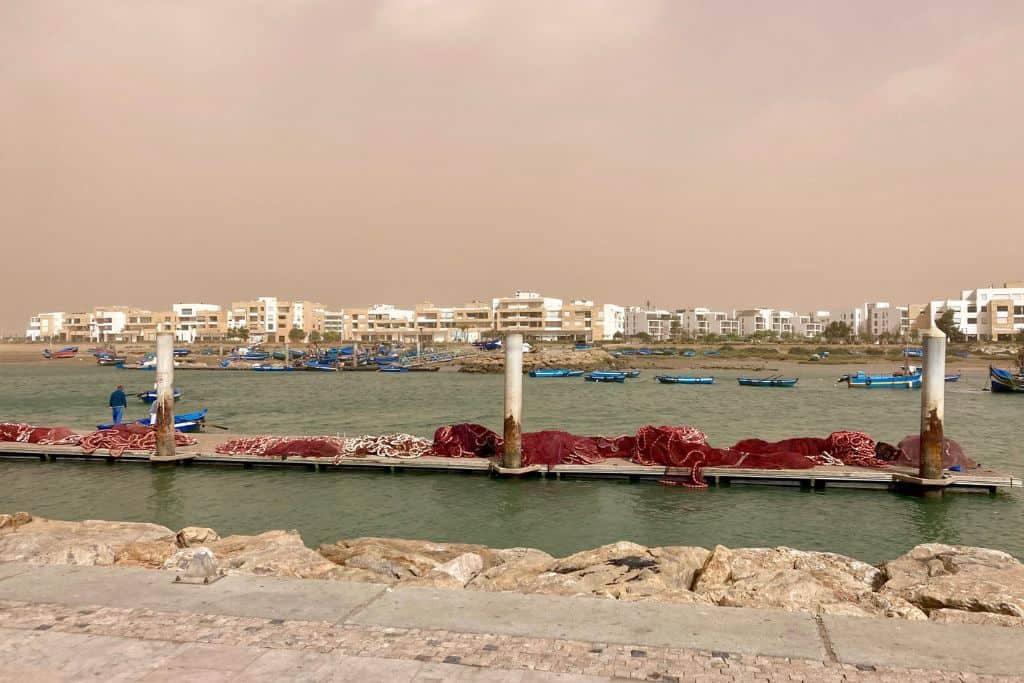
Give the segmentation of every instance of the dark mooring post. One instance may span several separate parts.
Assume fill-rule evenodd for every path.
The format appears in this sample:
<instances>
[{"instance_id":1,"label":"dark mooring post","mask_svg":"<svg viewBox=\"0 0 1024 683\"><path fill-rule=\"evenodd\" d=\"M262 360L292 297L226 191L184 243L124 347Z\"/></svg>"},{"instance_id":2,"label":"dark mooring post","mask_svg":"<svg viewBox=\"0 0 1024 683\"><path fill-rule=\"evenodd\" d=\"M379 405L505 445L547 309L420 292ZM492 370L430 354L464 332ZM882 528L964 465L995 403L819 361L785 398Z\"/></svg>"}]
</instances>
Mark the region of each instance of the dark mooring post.
<instances>
[{"instance_id":1,"label":"dark mooring post","mask_svg":"<svg viewBox=\"0 0 1024 683\"><path fill-rule=\"evenodd\" d=\"M175 454L174 406L173 399L173 351L174 339L171 333L159 333L157 337L156 398L156 458L173 458Z\"/></svg>"},{"instance_id":2,"label":"dark mooring post","mask_svg":"<svg viewBox=\"0 0 1024 683\"><path fill-rule=\"evenodd\" d=\"M504 402L504 449L502 467L516 469L521 468L521 436L523 364L523 335L519 333L508 333L505 339L505 379Z\"/></svg>"},{"instance_id":3,"label":"dark mooring post","mask_svg":"<svg viewBox=\"0 0 1024 683\"><path fill-rule=\"evenodd\" d=\"M935 324L934 313L929 305L929 316L930 326L922 332L924 349L920 433L920 463L919 476L923 479L937 480L942 478L943 470L944 404L946 336ZM941 496L941 487L937 491Z\"/></svg>"}]
</instances>

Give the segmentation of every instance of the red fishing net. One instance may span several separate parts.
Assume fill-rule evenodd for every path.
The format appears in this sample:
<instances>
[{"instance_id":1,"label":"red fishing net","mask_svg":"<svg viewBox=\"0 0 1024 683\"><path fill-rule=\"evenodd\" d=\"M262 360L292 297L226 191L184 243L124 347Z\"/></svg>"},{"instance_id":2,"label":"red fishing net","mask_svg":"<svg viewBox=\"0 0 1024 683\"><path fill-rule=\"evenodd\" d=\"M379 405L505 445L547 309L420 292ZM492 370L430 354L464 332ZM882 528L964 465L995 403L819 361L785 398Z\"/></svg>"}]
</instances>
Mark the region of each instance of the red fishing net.
<instances>
[{"instance_id":1,"label":"red fishing net","mask_svg":"<svg viewBox=\"0 0 1024 683\"><path fill-rule=\"evenodd\" d=\"M848 465L884 468L888 464L874 456L874 440L860 432L836 432L825 438L797 438L774 442L752 439L742 440L730 448L714 448L708 445L706 434L693 427L644 425L633 436L603 437L578 436L562 431L544 431L524 434L522 441L522 465L594 464L608 458L622 458L641 465L665 467L666 476L661 483L703 488L702 467L723 467L761 469L807 469L820 465ZM433 455L452 457L490 457L501 452L502 438L497 434L477 424L458 424L440 428L435 433Z\"/></svg>"},{"instance_id":2,"label":"red fishing net","mask_svg":"<svg viewBox=\"0 0 1024 683\"><path fill-rule=\"evenodd\" d=\"M977 469L981 465L966 456L960 444L951 439L943 439L943 458L942 467L947 468L960 465L962 470ZM916 468L920 466L920 435L909 435L898 443L899 454L893 464L908 466Z\"/></svg>"},{"instance_id":3,"label":"red fishing net","mask_svg":"<svg viewBox=\"0 0 1024 683\"><path fill-rule=\"evenodd\" d=\"M24 423L0 423L0 441L27 443L49 445L72 445L77 444L81 437L68 428L60 427L39 427Z\"/></svg>"},{"instance_id":4,"label":"red fishing net","mask_svg":"<svg viewBox=\"0 0 1024 683\"><path fill-rule=\"evenodd\" d=\"M111 456L119 457L127 450L152 452L156 451L156 428L132 423L115 425L107 429L98 430L81 437L79 444L85 454L91 454L100 449L108 449ZM189 435L176 431L174 436L176 446L184 447L197 444L197 440Z\"/></svg>"}]
</instances>

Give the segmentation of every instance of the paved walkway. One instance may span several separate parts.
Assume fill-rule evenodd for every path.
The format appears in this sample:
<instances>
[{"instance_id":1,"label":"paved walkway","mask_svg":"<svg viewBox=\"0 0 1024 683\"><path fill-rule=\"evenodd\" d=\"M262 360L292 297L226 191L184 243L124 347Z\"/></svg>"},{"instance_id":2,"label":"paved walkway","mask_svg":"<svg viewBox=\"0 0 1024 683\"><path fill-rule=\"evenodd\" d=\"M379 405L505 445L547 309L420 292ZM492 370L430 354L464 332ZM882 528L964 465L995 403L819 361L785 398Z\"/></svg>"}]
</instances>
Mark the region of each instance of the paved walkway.
<instances>
[{"instance_id":1,"label":"paved walkway","mask_svg":"<svg viewBox=\"0 0 1024 683\"><path fill-rule=\"evenodd\" d=\"M170 572L117 568L0 564L0 681L93 680L296 681L484 681L581 683L627 679L654 681L1024 681L1024 636L1019 630L994 627L942 625L879 619L823 617L772 611L420 588L391 589L378 585L231 575L209 586L174 584Z\"/></svg>"}]
</instances>

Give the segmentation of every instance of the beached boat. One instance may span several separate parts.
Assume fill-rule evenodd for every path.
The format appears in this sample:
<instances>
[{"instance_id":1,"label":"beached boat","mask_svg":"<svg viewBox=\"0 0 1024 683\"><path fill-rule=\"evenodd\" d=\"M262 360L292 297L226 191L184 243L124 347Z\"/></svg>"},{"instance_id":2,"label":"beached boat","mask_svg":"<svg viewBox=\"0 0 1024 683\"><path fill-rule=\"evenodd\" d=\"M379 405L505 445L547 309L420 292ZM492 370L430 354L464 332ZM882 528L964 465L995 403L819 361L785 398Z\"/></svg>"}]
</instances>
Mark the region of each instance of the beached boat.
<instances>
[{"instance_id":1,"label":"beached boat","mask_svg":"<svg viewBox=\"0 0 1024 683\"><path fill-rule=\"evenodd\" d=\"M190 349L186 348L173 348L173 355L176 357L182 357L187 356L191 353Z\"/></svg>"},{"instance_id":2,"label":"beached boat","mask_svg":"<svg viewBox=\"0 0 1024 683\"><path fill-rule=\"evenodd\" d=\"M762 378L739 377L737 381L740 386L769 387L794 387L800 378L782 378L778 377Z\"/></svg>"},{"instance_id":3,"label":"beached boat","mask_svg":"<svg viewBox=\"0 0 1024 683\"><path fill-rule=\"evenodd\" d=\"M338 368L335 364L331 363L316 361L307 361L305 365L306 370L313 371L338 372Z\"/></svg>"},{"instance_id":4,"label":"beached boat","mask_svg":"<svg viewBox=\"0 0 1024 683\"><path fill-rule=\"evenodd\" d=\"M205 420L208 410L207 408L200 411L176 415L175 414L174 421L175 430L183 432L194 432L201 431L205 426ZM134 423L152 427L152 416L147 416ZM109 429L115 425L112 424L99 424L96 429Z\"/></svg>"},{"instance_id":5,"label":"beached boat","mask_svg":"<svg viewBox=\"0 0 1024 683\"><path fill-rule=\"evenodd\" d=\"M945 377L945 382L955 382L959 381L961 377L961 373L954 374L947 374Z\"/></svg>"},{"instance_id":6,"label":"beached boat","mask_svg":"<svg viewBox=\"0 0 1024 683\"><path fill-rule=\"evenodd\" d=\"M266 372L284 372L293 370L295 369L287 365L279 364L261 364L254 364L251 368L253 371Z\"/></svg>"},{"instance_id":7,"label":"beached boat","mask_svg":"<svg viewBox=\"0 0 1024 683\"><path fill-rule=\"evenodd\" d=\"M579 377L585 373L581 370L573 370L562 368L542 368L529 371L529 376L536 378L574 377Z\"/></svg>"},{"instance_id":8,"label":"beached boat","mask_svg":"<svg viewBox=\"0 0 1024 683\"><path fill-rule=\"evenodd\" d=\"M640 370L628 370L623 372L627 378L636 378L640 376L641 372Z\"/></svg>"},{"instance_id":9,"label":"beached boat","mask_svg":"<svg viewBox=\"0 0 1024 683\"><path fill-rule=\"evenodd\" d=\"M301 358L306 355L303 351L294 349L289 349L289 353L290 359L296 359ZM276 360L285 360L285 355L284 351L274 351L271 356Z\"/></svg>"},{"instance_id":10,"label":"beached boat","mask_svg":"<svg viewBox=\"0 0 1024 683\"><path fill-rule=\"evenodd\" d=\"M709 385L715 383L715 378L710 376L683 376L659 375L654 378L660 383L665 384L700 385Z\"/></svg>"},{"instance_id":11,"label":"beached boat","mask_svg":"<svg viewBox=\"0 0 1024 683\"><path fill-rule=\"evenodd\" d=\"M584 376L585 381L594 382L607 382L624 383L626 378L624 374L618 373L602 373L594 372Z\"/></svg>"},{"instance_id":12,"label":"beached boat","mask_svg":"<svg viewBox=\"0 0 1024 683\"><path fill-rule=\"evenodd\" d=\"M397 373L401 373L408 372L411 370L409 368L399 365L382 365L376 369L378 372Z\"/></svg>"},{"instance_id":13,"label":"beached boat","mask_svg":"<svg viewBox=\"0 0 1024 683\"><path fill-rule=\"evenodd\" d=\"M126 362L126 356L104 355L97 356L97 364L101 366L115 366Z\"/></svg>"},{"instance_id":14,"label":"beached boat","mask_svg":"<svg viewBox=\"0 0 1024 683\"><path fill-rule=\"evenodd\" d=\"M78 347L65 347L57 351L52 351L49 349L44 349L42 355L47 359L66 359L75 358L78 351Z\"/></svg>"},{"instance_id":15,"label":"beached boat","mask_svg":"<svg viewBox=\"0 0 1024 683\"><path fill-rule=\"evenodd\" d=\"M687 349L682 352L682 356L690 358L695 357L697 355L696 351L691 349Z\"/></svg>"},{"instance_id":16,"label":"beached boat","mask_svg":"<svg viewBox=\"0 0 1024 683\"><path fill-rule=\"evenodd\" d=\"M884 375L870 375L861 370L853 374L841 377L838 381L847 383L849 388L899 388L916 389L921 387L922 375L918 374L898 375L894 374Z\"/></svg>"},{"instance_id":17,"label":"beached boat","mask_svg":"<svg viewBox=\"0 0 1024 683\"><path fill-rule=\"evenodd\" d=\"M155 389L147 391L140 392L135 396L146 403L152 403L156 401L157 397L157 391ZM175 387L173 390L173 399L177 400L184 394L180 388Z\"/></svg>"},{"instance_id":18,"label":"beached boat","mask_svg":"<svg viewBox=\"0 0 1024 683\"><path fill-rule=\"evenodd\" d=\"M1011 371L997 368L990 366L990 379L991 391L995 393L1024 393L1024 372L1015 374Z\"/></svg>"}]
</instances>

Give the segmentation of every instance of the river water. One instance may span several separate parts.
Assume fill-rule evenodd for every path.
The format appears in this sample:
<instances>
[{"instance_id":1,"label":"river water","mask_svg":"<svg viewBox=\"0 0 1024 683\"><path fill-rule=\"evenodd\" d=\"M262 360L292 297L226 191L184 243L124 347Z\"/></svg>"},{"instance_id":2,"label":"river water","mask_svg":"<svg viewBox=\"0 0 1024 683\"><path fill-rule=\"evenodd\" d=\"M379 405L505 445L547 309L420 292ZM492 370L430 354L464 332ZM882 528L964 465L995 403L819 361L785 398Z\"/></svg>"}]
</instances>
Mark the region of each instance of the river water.
<instances>
[{"instance_id":1,"label":"river water","mask_svg":"<svg viewBox=\"0 0 1024 683\"><path fill-rule=\"evenodd\" d=\"M279 471L0 461L0 511L26 510L51 518L151 521L175 528L187 525L210 526L222 533L254 533L273 528L297 528L308 545L367 535L484 543L496 547L533 546L558 555L623 539L649 545L785 546L838 552L876 563L922 542L944 542L994 547L1024 558L1024 495L1018 490L996 494L955 494L937 503L887 492L830 489L819 493L788 487L737 486L700 491L614 481L493 480L482 476L443 474ZM920 392L904 390L854 390L834 386L834 378L852 368L802 366L800 384L792 389L740 388L735 382L738 371L712 371L721 382L708 387L659 385L650 371L623 385L586 383L579 379L525 379L524 429L559 429L592 434L628 433L645 423L694 425L707 432L712 445L727 445L745 436L769 439L825 434L838 429L862 430L891 443L918 429ZM179 371L174 383L185 391L178 411L210 408L209 420L239 433L356 434L401 431L429 437L439 424L469 420L500 430L503 377L454 373L279 373ZM82 360L62 364L0 364L0 420L86 428L108 418L106 399L116 382L138 392L152 382L152 373L97 367ZM1024 477L1023 397L984 393L986 371L973 368L957 384L947 384L947 434L961 442L969 455L992 468ZM142 402L129 406L129 416L146 414Z\"/></svg>"}]
</instances>

